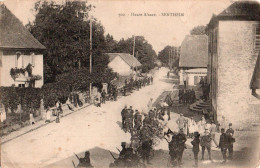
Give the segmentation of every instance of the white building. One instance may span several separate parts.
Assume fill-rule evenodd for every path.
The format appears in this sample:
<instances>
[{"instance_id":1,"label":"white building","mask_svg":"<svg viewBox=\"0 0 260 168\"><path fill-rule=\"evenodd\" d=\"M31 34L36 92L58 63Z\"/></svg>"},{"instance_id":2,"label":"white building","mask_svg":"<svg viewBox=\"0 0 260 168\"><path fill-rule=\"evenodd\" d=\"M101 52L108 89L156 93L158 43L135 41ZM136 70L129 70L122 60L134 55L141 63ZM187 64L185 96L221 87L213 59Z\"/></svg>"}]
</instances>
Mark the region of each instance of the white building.
<instances>
[{"instance_id":1,"label":"white building","mask_svg":"<svg viewBox=\"0 0 260 168\"><path fill-rule=\"evenodd\" d=\"M42 53L45 48L40 42L35 39L32 35L14 15L8 10L3 3L0 7L0 42L0 86L10 86L14 85L16 86L25 87L29 85L29 81L34 87L41 87L43 84L43 55ZM28 63L32 65L32 73L31 75L26 72L24 74L19 72L23 71L27 67ZM11 68L17 73L15 78L10 75ZM33 80L37 78L37 80Z\"/></svg>"},{"instance_id":2,"label":"white building","mask_svg":"<svg viewBox=\"0 0 260 168\"><path fill-rule=\"evenodd\" d=\"M132 74L137 68L141 66L141 64L134 56L127 53L108 53L106 54L110 57L109 58L110 63L109 61L108 67L109 67L115 72L122 76L128 76Z\"/></svg>"},{"instance_id":3,"label":"white building","mask_svg":"<svg viewBox=\"0 0 260 168\"><path fill-rule=\"evenodd\" d=\"M208 43L207 39L208 39L206 35L187 35L181 45L179 64L180 72L179 70L180 81L180 85L186 85L187 87L196 85L200 82L201 78L205 79L207 75L207 69L208 49Z\"/></svg>"}]
</instances>

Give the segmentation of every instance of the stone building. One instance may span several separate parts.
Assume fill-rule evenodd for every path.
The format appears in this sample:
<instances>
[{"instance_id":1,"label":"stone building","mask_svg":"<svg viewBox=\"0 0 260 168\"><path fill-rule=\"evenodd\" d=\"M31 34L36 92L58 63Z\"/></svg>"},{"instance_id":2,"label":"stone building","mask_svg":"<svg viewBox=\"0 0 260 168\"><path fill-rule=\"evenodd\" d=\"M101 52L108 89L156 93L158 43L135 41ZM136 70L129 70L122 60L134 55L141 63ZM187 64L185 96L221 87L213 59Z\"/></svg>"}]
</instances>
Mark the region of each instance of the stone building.
<instances>
[{"instance_id":1,"label":"stone building","mask_svg":"<svg viewBox=\"0 0 260 168\"><path fill-rule=\"evenodd\" d=\"M23 87L27 87L33 79L33 86L37 87L41 87L43 84L43 51L45 48L40 42L35 39L32 35L14 15L8 10L4 4L1 4L0 7L0 86L11 86L13 85ZM32 71L31 75L24 71L28 64L32 64ZM11 69L13 69L14 74L15 78L11 76Z\"/></svg>"},{"instance_id":2,"label":"stone building","mask_svg":"<svg viewBox=\"0 0 260 168\"><path fill-rule=\"evenodd\" d=\"M208 59L207 61L208 55L208 39L206 35L187 35L183 41L181 45L180 53L179 66L180 85L186 85L187 87L192 86L190 87L197 85L200 81L201 79L205 79L207 75L207 67Z\"/></svg>"},{"instance_id":3,"label":"stone building","mask_svg":"<svg viewBox=\"0 0 260 168\"><path fill-rule=\"evenodd\" d=\"M251 122L259 122L260 110L259 98L253 95L251 88L259 88L259 83L253 81L254 85L251 84L254 79L252 78L255 67L259 67L259 60L257 65L257 58L260 47L259 14L259 3L252 1L236 1L218 15L213 15L207 27L207 32L209 39L208 46L209 50L208 59L208 80L210 84L210 93L212 109L215 113L219 122L222 118L229 122L233 122L233 124L240 127ZM259 78L259 73L255 73L255 79Z\"/></svg>"}]
</instances>

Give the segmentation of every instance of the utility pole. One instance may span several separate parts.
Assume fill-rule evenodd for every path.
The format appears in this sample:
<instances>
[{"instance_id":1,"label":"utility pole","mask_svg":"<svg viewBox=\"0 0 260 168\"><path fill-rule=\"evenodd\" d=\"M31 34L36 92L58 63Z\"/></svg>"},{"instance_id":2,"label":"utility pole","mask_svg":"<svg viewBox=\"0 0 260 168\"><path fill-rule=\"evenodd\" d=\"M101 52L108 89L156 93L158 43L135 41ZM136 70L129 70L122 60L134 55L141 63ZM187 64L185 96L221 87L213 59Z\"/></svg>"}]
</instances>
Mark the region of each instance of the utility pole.
<instances>
[{"instance_id":1,"label":"utility pole","mask_svg":"<svg viewBox=\"0 0 260 168\"><path fill-rule=\"evenodd\" d=\"M89 66L90 70L89 68L90 74L91 76L92 70L92 16L90 16L90 21L89 19L90 23L90 44L89 42L90 48L90 56L89 60L90 62ZM86 12L79 12L77 13L82 13L84 18L84 21L87 21L87 18L86 17L88 13ZM92 84L90 81L90 85L89 92L91 98L92 87Z\"/></svg>"},{"instance_id":2,"label":"utility pole","mask_svg":"<svg viewBox=\"0 0 260 168\"><path fill-rule=\"evenodd\" d=\"M133 56L135 56L135 36L133 36Z\"/></svg>"}]
</instances>

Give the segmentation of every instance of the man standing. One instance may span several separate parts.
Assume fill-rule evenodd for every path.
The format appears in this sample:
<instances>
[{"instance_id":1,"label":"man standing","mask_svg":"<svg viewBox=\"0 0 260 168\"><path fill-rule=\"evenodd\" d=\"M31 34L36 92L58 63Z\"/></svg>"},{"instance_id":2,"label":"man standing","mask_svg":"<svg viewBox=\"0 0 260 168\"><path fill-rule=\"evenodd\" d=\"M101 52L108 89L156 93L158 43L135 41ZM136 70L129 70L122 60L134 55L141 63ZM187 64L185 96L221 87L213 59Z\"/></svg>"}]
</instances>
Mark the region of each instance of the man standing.
<instances>
[{"instance_id":1,"label":"man standing","mask_svg":"<svg viewBox=\"0 0 260 168\"><path fill-rule=\"evenodd\" d=\"M227 137L225 131L225 129L223 128L221 128L221 133L222 133L220 137L219 143L219 147L221 150L223 158L223 163L226 163L226 159L227 145L228 147L227 142Z\"/></svg>"},{"instance_id":2,"label":"man standing","mask_svg":"<svg viewBox=\"0 0 260 168\"><path fill-rule=\"evenodd\" d=\"M127 110L127 106L126 104L124 108L121 112L122 120L122 128L125 129L126 129L126 120Z\"/></svg>"},{"instance_id":3,"label":"man standing","mask_svg":"<svg viewBox=\"0 0 260 168\"><path fill-rule=\"evenodd\" d=\"M209 129L211 138L215 144L216 146L217 147L218 147L215 137L216 129L216 125L212 119L211 121L211 125Z\"/></svg>"},{"instance_id":4,"label":"man standing","mask_svg":"<svg viewBox=\"0 0 260 168\"><path fill-rule=\"evenodd\" d=\"M178 165L181 165L182 163L182 158L184 150L186 147L185 143L187 140L185 135L183 129L180 129L178 136L177 134L178 138L178 145L177 150L178 148L177 157Z\"/></svg>"},{"instance_id":5,"label":"man standing","mask_svg":"<svg viewBox=\"0 0 260 168\"><path fill-rule=\"evenodd\" d=\"M207 128L206 127L203 135L201 138L202 155L202 160L204 160L204 155L205 149L207 149L209 158L210 161L211 159L211 138L210 136Z\"/></svg>"},{"instance_id":6,"label":"man standing","mask_svg":"<svg viewBox=\"0 0 260 168\"><path fill-rule=\"evenodd\" d=\"M233 139L234 131L232 128L232 123L229 123L229 129L227 129L226 134L228 138L228 145L227 149L229 154L228 159L232 160L233 158L233 144L235 141L234 137Z\"/></svg>"},{"instance_id":7,"label":"man standing","mask_svg":"<svg viewBox=\"0 0 260 168\"><path fill-rule=\"evenodd\" d=\"M106 93L104 89L103 89L101 93L102 101L101 103L105 104L106 98Z\"/></svg>"},{"instance_id":8,"label":"man standing","mask_svg":"<svg viewBox=\"0 0 260 168\"><path fill-rule=\"evenodd\" d=\"M138 130L140 130L140 129L142 125L142 117L141 113L137 110L136 111L134 117L135 128Z\"/></svg>"},{"instance_id":9,"label":"man standing","mask_svg":"<svg viewBox=\"0 0 260 168\"><path fill-rule=\"evenodd\" d=\"M176 150L178 146L177 141L177 136L174 134L173 133L172 139L169 143L167 139L166 139L168 143L169 153L171 159L170 162L172 166L176 166L177 152Z\"/></svg>"},{"instance_id":10,"label":"man standing","mask_svg":"<svg viewBox=\"0 0 260 168\"><path fill-rule=\"evenodd\" d=\"M186 120L181 112L180 116L176 121L176 122L178 125L179 130L182 130L180 129L184 130L186 126Z\"/></svg>"},{"instance_id":11,"label":"man standing","mask_svg":"<svg viewBox=\"0 0 260 168\"><path fill-rule=\"evenodd\" d=\"M153 77L151 75L151 84L153 84Z\"/></svg>"},{"instance_id":12,"label":"man standing","mask_svg":"<svg viewBox=\"0 0 260 168\"><path fill-rule=\"evenodd\" d=\"M194 132L194 138L192 142L191 140L191 143L193 146L192 150L194 155L195 163L195 167L198 167L198 154L200 150L199 147L200 141L199 136L201 135L197 132Z\"/></svg>"}]
</instances>

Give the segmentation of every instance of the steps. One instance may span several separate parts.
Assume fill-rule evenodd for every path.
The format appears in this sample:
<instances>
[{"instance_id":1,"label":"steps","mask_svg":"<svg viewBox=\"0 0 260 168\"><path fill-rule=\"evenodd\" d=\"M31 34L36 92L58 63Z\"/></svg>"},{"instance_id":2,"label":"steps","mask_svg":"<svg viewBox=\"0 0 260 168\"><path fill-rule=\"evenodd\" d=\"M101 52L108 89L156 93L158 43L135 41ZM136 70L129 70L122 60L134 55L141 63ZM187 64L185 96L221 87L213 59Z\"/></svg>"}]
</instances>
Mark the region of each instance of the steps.
<instances>
[{"instance_id":1,"label":"steps","mask_svg":"<svg viewBox=\"0 0 260 168\"><path fill-rule=\"evenodd\" d=\"M201 100L198 101L190 105L189 108L190 110L195 112L202 113L206 113L210 112L210 106L209 102L204 102Z\"/></svg>"}]
</instances>

